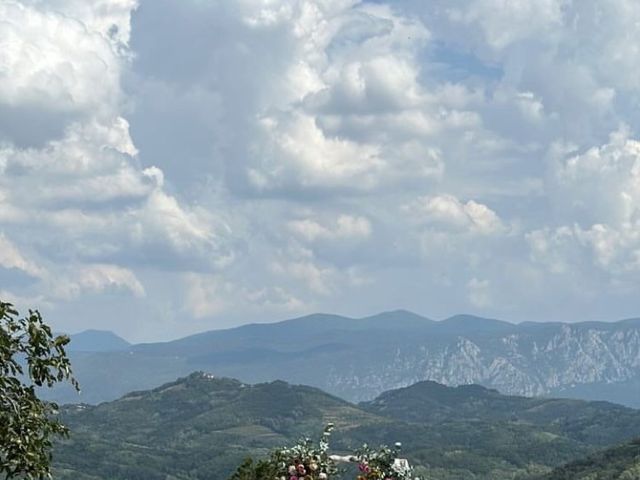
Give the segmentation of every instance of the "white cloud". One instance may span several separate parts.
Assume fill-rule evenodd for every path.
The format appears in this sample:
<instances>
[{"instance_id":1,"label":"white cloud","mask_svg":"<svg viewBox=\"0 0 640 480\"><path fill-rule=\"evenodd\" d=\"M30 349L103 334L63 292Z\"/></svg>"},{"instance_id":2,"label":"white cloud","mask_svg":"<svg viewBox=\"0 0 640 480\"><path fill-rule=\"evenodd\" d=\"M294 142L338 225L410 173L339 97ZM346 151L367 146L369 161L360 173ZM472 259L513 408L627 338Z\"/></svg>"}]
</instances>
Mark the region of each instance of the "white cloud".
<instances>
[{"instance_id":1,"label":"white cloud","mask_svg":"<svg viewBox=\"0 0 640 480\"><path fill-rule=\"evenodd\" d=\"M55 298L70 301L86 293L100 293L104 291L126 291L137 297L142 297L146 294L143 286L132 271L115 265L99 264L88 264L71 269L61 276L48 279L51 295Z\"/></svg>"},{"instance_id":2,"label":"white cloud","mask_svg":"<svg viewBox=\"0 0 640 480\"><path fill-rule=\"evenodd\" d=\"M574 225L536 230L527 235L532 257L536 261L542 264L553 274L565 274L573 276L577 271L588 277L594 277L594 271L604 274L605 283L614 282L622 286L632 286L637 282L640 271L640 237L638 224L627 224L617 227L604 224L595 224L585 229L574 223Z\"/></svg>"},{"instance_id":3,"label":"white cloud","mask_svg":"<svg viewBox=\"0 0 640 480\"><path fill-rule=\"evenodd\" d=\"M0 232L0 267L8 269L17 269L31 276L38 278L44 275L43 269L38 266L24 256L18 249L4 234Z\"/></svg>"},{"instance_id":4,"label":"white cloud","mask_svg":"<svg viewBox=\"0 0 640 480\"><path fill-rule=\"evenodd\" d=\"M469 294L469 300L472 305L478 308L485 308L491 305L491 299L489 290L490 286L489 282L486 280L480 280L474 277L468 282L467 286Z\"/></svg>"},{"instance_id":5,"label":"white cloud","mask_svg":"<svg viewBox=\"0 0 640 480\"><path fill-rule=\"evenodd\" d=\"M622 280L631 272L640 272L640 208L640 142L629 138L628 129L622 128L610 135L609 142L599 147L592 147L581 153L572 152L562 155L563 149L557 146L552 165L553 173L551 185L558 215L568 224L536 230L527 235L533 257L546 265L553 273L565 273L592 267ZM623 281L635 281L632 276Z\"/></svg>"},{"instance_id":6,"label":"white cloud","mask_svg":"<svg viewBox=\"0 0 640 480\"><path fill-rule=\"evenodd\" d=\"M47 108L60 111L102 111L120 97L119 85L120 65L118 56L108 38L94 31L88 30L90 26L61 12L41 10L35 6L27 6L20 2L6 1L0 4L0 39L0 102L11 105L35 105L39 108Z\"/></svg>"},{"instance_id":7,"label":"white cloud","mask_svg":"<svg viewBox=\"0 0 640 480\"><path fill-rule=\"evenodd\" d=\"M108 38L117 46L126 46L129 41L131 30L131 12L138 6L138 0L95 0L88 2L81 0L48 0L44 2L40 0L28 0L24 3L35 5L39 8L55 12L60 12L65 15L81 21L91 31L96 32Z\"/></svg>"},{"instance_id":8,"label":"white cloud","mask_svg":"<svg viewBox=\"0 0 640 480\"><path fill-rule=\"evenodd\" d=\"M185 202L166 185L163 171L159 167L142 165L132 139L121 86L122 74L129 67L132 56L128 48L131 12L138 2L125 0L102 0L90 3L72 0L55 0L51 2L11 1L0 4L0 154L0 226L6 233L0 237L0 264L7 269L18 269L36 279L11 293L16 298L38 298L49 305L64 302L70 304L112 292L128 293L135 299L146 299L147 291L135 272L145 265L157 270L196 270L217 271L233 259L229 227L220 217L194 203ZM56 128L41 127L39 117ZM35 141L30 141L29 132L33 123Z\"/></svg>"},{"instance_id":9,"label":"white cloud","mask_svg":"<svg viewBox=\"0 0 640 480\"><path fill-rule=\"evenodd\" d=\"M267 311L288 315L294 312L302 311L306 305L300 300L283 288L276 286L254 289L228 281L217 275L191 273L186 275L185 282L187 287L186 304L188 312L196 318L204 318L226 313L243 305L251 312L260 312L264 315Z\"/></svg>"},{"instance_id":10,"label":"white cloud","mask_svg":"<svg viewBox=\"0 0 640 480\"><path fill-rule=\"evenodd\" d=\"M203 208L181 205L178 199L165 191L163 172L155 166L141 169L136 165L135 156L137 152L130 139L127 122L119 117L113 125L106 126L95 122L73 125L62 140L54 140L40 149L33 148L25 149L8 146L0 151L5 174L0 181L0 186L7 191L5 202L9 203L8 222L25 225L36 219L47 226L64 228L77 254L96 261L112 261L130 257L134 251L143 261L170 262L172 257L211 266L224 264L232 259L232 255L221 239L230 233L228 227Z\"/></svg>"},{"instance_id":11,"label":"white cloud","mask_svg":"<svg viewBox=\"0 0 640 480\"><path fill-rule=\"evenodd\" d=\"M282 277L286 280L294 280L303 283L312 293L325 296L331 294L338 287L339 279L339 275L337 270L329 266L318 265L315 260L311 251L303 251L302 255L290 256L288 252L286 257L277 260L272 263L271 268L272 272L277 275Z\"/></svg>"},{"instance_id":12,"label":"white cloud","mask_svg":"<svg viewBox=\"0 0 640 480\"><path fill-rule=\"evenodd\" d=\"M478 125L479 119L473 112L440 106L435 95L424 88L419 81L420 71L417 55L419 47L428 41L429 33L421 24L395 14L388 6L349 2L337 2L322 4L303 4L298 8L282 4L264 9L251 23L256 28L274 28L275 24L290 34L293 47L282 60L284 64L278 92L260 102L258 133L250 149L251 162L247 171L250 182L259 191L282 191L302 189L343 189L361 191L376 191L391 183L412 183L416 178L437 179L443 175L444 164L437 146L430 137L443 130L458 130ZM259 21L263 16L271 21Z\"/></svg>"},{"instance_id":13,"label":"white cloud","mask_svg":"<svg viewBox=\"0 0 640 480\"><path fill-rule=\"evenodd\" d=\"M432 197L422 197L410 204L405 206L404 210L410 214L416 222L443 228L446 231L459 231L475 233L483 235L489 235L503 232L505 228L497 214L486 205L470 200L464 203L452 195L441 195Z\"/></svg>"},{"instance_id":14,"label":"white cloud","mask_svg":"<svg viewBox=\"0 0 640 480\"><path fill-rule=\"evenodd\" d=\"M359 144L348 139L328 137L317 125L312 117L300 114L289 114L285 117L278 119L272 117L264 119L261 124L272 143L269 149L272 153L261 159L261 168L249 170L251 182L259 189L282 186L282 182L291 181L303 188L321 186L350 186L357 189L366 189L376 185L378 171L383 167L384 163L380 156L378 147L374 145Z\"/></svg>"},{"instance_id":15,"label":"white cloud","mask_svg":"<svg viewBox=\"0 0 640 480\"><path fill-rule=\"evenodd\" d=\"M448 13L451 20L468 25L478 25L481 29L487 45L498 51L517 42L534 37L541 42L553 41L558 29L563 23L563 10L571 2L564 0L521 0L515 1L493 0L475 0L467 4L462 8L451 8Z\"/></svg>"},{"instance_id":16,"label":"white cloud","mask_svg":"<svg viewBox=\"0 0 640 480\"><path fill-rule=\"evenodd\" d=\"M288 225L289 229L297 235L308 241L323 240L334 240L365 239L371 235L372 231L371 224L367 218L347 215L339 215L336 220L335 224L326 226L311 219L289 221Z\"/></svg>"},{"instance_id":17,"label":"white cloud","mask_svg":"<svg viewBox=\"0 0 640 480\"><path fill-rule=\"evenodd\" d=\"M639 4L632 0L515 0L361 2L356 0L199 2L140 2L132 0L8 0L0 5L0 226L4 236L0 264L28 275L8 287L14 296L73 306L121 292L121 304L150 310L149 317L176 316L163 324L177 332L197 316L197 328L208 328L208 321L241 322L245 314L332 310L368 313L370 309L413 308L435 316L451 314L464 307L519 319L537 315L542 299L568 297L566 309L594 314L585 292L632 286L638 280L638 152ZM630 295L616 304L616 313L639 305ZM55 290L51 279L65 278L68 287Z\"/></svg>"},{"instance_id":18,"label":"white cloud","mask_svg":"<svg viewBox=\"0 0 640 480\"><path fill-rule=\"evenodd\" d=\"M640 142L629 137L628 129L624 127L610 134L609 142L599 147L593 147L581 153L566 155L556 159L553 165L553 185L558 201L567 208L569 216L577 219L582 223L605 223L620 225L630 222L634 223L640 220L640 211L638 205L640 201Z\"/></svg>"}]
</instances>

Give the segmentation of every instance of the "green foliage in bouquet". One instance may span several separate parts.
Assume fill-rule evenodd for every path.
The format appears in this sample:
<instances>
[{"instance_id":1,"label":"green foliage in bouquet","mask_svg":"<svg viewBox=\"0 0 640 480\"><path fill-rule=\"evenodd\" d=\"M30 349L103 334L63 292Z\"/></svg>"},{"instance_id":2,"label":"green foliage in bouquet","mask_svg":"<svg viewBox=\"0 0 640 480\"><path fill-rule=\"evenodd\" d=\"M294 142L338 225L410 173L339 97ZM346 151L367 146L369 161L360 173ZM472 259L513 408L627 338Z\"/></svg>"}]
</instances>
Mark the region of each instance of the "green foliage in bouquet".
<instances>
[{"instance_id":1,"label":"green foliage in bouquet","mask_svg":"<svg viewBox=\"0 0 640 480\"><path fill-rule=\"evenodd\" d=\"M256 480L271 479L275 480L280 478L277 475L277 467L267 460L261 460L255 463L252 458L247 458L238 468L234 474L228 480Z\"/></svg>"},{"instance_id":2,"label":"green foliage in bouquet","mask_svg":"<svg viewBox=\"0 0 640 480\"><path fill-rule=\"evenodd\" d=\"M393 448L382 445L376 451L365 444L348 457L333 457L328 454L330 437L334 424L330 424L325 428L318 444L307 438L303 439L292 447L282 447L273 451L268 459L255 462L248 458L236 471L229 480L327 480L331 477L338 478L345 478L338 475L339 471L336 465L335 459L357 463L358 470L357 480L414 480L413 470L406 461L399 459L401 444L397 442Z\"/></svg>"},{"instance_id":3,"label":"green foliage in bouquet","mask_svg":"<svg viewBox=\"0 0 640 480\"><path fill-rule=\"evenodd\" d=\"M325 428L320 440L317 445L311 440L307 438L292 447L276 449L271 455L271 462L277 469L276 478L280 480L325 480L331 475L335 474L337 471L335 464L328 455L329 442L329 438L333 429L333 424L329 424Z\"/></svg>"},{"instance_id":4,"label":"green foliage in bouquet","mask_svg":"<svg viewBox=\"0 0 640 480\"><path fill-rule=\"evenodd\" d=\"M268 459L255 462L248 458L239 468L229 480L326 480L337 472L336 466L328 454L329 438L333 429L333 424L329 424L325 428L317 444L307 437L291 447L284 447L273 450Z\"/></svg>"},{"instance_id":5,"label":"green foliage in bouquet","mask_svg":"<svg viewBox=\"0 0 640 480\"><path fill-rule=\"evenodd\" d=\"M384 445L375 450L366 445L356 451L353 458L358 464L359 474L356 480L413 480L413 471L406 461L399 459L401 444L397 442L392 449Z\"/></svg>"}]
</instances>

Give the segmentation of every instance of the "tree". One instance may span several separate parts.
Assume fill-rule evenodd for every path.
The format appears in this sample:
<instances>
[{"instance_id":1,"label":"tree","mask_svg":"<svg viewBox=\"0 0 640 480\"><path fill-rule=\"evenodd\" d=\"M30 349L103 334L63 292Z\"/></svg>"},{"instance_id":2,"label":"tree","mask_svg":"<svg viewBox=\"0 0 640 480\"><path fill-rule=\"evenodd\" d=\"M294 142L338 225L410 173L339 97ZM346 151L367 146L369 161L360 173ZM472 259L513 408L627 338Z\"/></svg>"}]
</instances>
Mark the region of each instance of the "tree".
<instances>
[{"instance_id":1,"label":"tree","mask_svg":"<svg viewBox=\"0 0 640 480\"><path fill-rule=\"evenodd\" d=\"M72 375L71 366L64 347L71 341L67 335L54 336L37 310L29 310L29 314L22 319L11 304L0 301L0 475L6 479L15 478L33 479L50 478L51 452L53 437L68 435L68 429L57 420L58 404L38 399L36 387L50 387L59 382L68 381L79 391L78 383Z\"/></svg>"}]
</instances>

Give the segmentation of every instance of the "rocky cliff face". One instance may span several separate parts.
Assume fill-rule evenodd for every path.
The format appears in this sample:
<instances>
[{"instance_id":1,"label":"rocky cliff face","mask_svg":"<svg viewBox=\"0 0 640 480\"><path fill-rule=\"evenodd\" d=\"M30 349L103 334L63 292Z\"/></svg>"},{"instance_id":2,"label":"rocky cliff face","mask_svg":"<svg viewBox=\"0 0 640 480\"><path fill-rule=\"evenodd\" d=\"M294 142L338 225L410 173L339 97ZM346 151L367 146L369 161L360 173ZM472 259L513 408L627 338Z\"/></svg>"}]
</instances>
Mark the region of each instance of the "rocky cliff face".
<instances>
[{"instance_id":1,"label":"rocky cliff face","mask_svg":"<svg viewBox=\"0 0 640 480\"><path fill-rule=\"evenodd\" d=\"M474 335L454 334L447 338L423 338L421 342L413 339L404 345L393 345L393 355L374 359L366 366L354 364L332 370L327 379L326 388L346 396L364 399L384 390L409 385L421 380L432 380L448 385L455 385L476 383L495 388L504 393L531 396L556 394L590 386L594 397L607 398L607 385L618 386L628 384L628 399L625 403L634 403L634 395L640 407L640 326L638 322L620 322L611 324L564 324L542 325L525 324L513 327L512 331L492 335L481 332Z\"/></svg>"}]
</instances>

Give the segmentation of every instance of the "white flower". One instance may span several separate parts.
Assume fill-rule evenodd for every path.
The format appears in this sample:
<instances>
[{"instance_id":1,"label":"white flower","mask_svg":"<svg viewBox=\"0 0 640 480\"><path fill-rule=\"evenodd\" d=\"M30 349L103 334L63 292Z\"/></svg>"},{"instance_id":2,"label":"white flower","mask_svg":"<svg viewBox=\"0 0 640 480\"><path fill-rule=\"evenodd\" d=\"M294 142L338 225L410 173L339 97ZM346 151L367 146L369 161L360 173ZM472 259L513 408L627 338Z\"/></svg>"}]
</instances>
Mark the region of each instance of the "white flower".
<instances>
[{"instance_id":1,"label":"white flower","mask_svg":"<svg viewBox=\"0 0 640 480\"><path fill-rule=\"evenodd\" d=\"M326 473L322 472L321 472L318 477L321 480L326 480L328 477Z\"/></svg>"}]
</instances>

